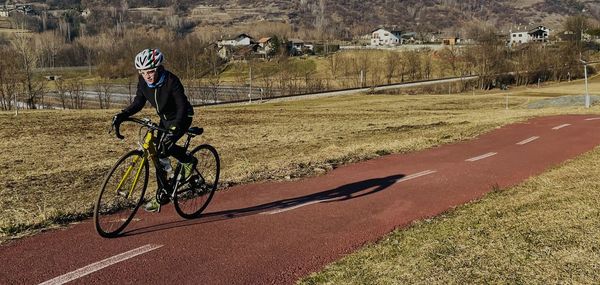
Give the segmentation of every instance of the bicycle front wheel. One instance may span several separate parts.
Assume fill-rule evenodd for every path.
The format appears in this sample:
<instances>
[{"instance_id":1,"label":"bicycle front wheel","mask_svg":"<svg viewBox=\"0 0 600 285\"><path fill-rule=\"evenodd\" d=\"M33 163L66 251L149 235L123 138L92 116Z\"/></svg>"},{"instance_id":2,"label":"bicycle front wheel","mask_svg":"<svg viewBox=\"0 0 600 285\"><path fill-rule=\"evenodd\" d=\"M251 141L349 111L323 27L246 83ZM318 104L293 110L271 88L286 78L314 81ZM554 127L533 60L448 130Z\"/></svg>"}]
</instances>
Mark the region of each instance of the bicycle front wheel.
<instances>
[{"instance_id":1,"label":"bicycle front wheel","mask_svg":"<svg viewBox=\"0 0 600 285\"><path fill-rule=\"evenodd\" d=\"M104 237L115 237L129 224L143 200L148 181L149 171L149 164L142 150L135 150L129 152L119 159L107 175L101 188L94 211L94 221L97 232Z\"/></svg>"},{"instance_id":2,"label":"bicycle front wheel","mask_svg":"<svg viewBox=\"0 0 600 285\"><path fill-rule=\"evenodd\" d=\"M220 171L220 162L218 154L215 148L210 145L204 144L195 148L191 153L199 162L193 171L189 181L179 187L174 198L174 203L177 213L184 218L189 219L198 217L207 206L212 198L217 187Z\"/></svg>"}]
</instances>

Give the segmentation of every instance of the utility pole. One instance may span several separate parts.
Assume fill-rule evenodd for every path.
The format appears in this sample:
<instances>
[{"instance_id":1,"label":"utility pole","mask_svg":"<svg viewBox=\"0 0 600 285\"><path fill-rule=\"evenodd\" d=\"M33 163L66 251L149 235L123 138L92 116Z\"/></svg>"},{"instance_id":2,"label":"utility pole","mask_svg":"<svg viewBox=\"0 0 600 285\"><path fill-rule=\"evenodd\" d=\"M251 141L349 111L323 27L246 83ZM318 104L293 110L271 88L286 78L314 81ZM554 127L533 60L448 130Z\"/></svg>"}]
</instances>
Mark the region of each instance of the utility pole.
<instances>
[{"instance_id":1,"label":"utility pole","mask_svg":"<svg viewBox=\"0 0 600 285\"><path fill-rule=\"evenodd\" d=\"M17 97L18 94L19 93L15 92L14 97L14 104L15 112L15 116L18 116L18 112Z\"/></svg>"},{"instance_id":2,"label":"utility pole","mask_svg":"<svg viewBox=\"0 0 600 285\"><path fill-rule=\"evenodd\" d=\"M588 108L590 107L590 99L588 85L587 65L588 63L585 61L580 59L580 61L584 66L585 87L585 107Z\"/></svg>"},{"instance_id":3,"label":"utility pole","mask_svg":"<svg viewBox=\"0 0 600 285\"><path fill-rule=\"evenodd\" d=\"M249 102L251 103L252 97L252 72L251 65L249 65L249 95L248 93L249 98Z\"/></svg>"},{"instance_id":4,"label":"utility pole","mask_svg":"<svg viewBox=\"0 0 600 285\"><path fill-rule=\"evenodd\" d=\"M360 75L360 86L361 88L364 87L364 72L361 68Z\"/></svg>"}]
</instances>

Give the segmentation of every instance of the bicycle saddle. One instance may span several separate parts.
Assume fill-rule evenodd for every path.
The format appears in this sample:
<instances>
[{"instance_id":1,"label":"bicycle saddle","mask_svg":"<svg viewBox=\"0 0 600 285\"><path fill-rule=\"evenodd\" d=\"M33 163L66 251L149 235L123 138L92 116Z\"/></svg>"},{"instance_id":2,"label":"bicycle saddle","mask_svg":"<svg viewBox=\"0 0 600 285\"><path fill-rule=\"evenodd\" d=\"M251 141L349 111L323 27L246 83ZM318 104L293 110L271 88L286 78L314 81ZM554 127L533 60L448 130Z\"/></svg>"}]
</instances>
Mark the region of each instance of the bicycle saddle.
<instances>
[{"instance_id":1,"label":"bicycle saddle","mask_svg":"<svg viewBox=\"0 0 600 285\"><path fill-rule=\"evenodd\" d=\"M188 133L191 135L199 135L203 133L203 128L196 127L192 127L188 129Z\"/></svg>"}]
</instances>

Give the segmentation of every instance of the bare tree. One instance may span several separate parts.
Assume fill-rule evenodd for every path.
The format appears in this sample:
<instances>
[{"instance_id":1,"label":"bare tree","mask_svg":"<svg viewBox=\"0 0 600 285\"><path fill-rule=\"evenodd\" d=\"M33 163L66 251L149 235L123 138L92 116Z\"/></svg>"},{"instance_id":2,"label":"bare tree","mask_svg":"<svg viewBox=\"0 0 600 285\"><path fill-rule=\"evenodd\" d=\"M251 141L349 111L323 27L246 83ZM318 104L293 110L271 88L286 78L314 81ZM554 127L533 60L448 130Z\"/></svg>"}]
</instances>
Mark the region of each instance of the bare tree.
<instances>
[{"instance_id":1,"label":"bare tree","mask_svg":"<svg viewBox=\"0 0 600 285\"><path fill-rule=\"evenodd\" d=\"M92 57L96 51L97 44L98 42L98 38L96 37L84 36L78 38L77 41L84 49L86 57L86 61L88 66L88 74L91 75L92 73Z\"/></svg>"},{"instance_id":2,"label":"bare tree","mask_svg":"<svg viewBox=\"0 0 600 285\"><path fill-rule=\"evenodd\" d=\"M76 109L82 109L84 106L83 84L79 79L78 79L75 79L67 84L68 92L70 96L71 102L71 108Z\"/></svg>"},{"instance_id":3,"label":"bare tree","mask_svg":"<svg viewBox=\"0 0 600 285\"><path fill-rule=\"evenodd\" d=\"M261 85L261 97L265 97L269 98L274 96L274 91L273 91L275 80L275 75L277 71L270 68L263 68L265 69L259 71L259 75L257 79L258 81Z\"/></svg>"},{"instance_id":4,"label":"bare tree","mask_svg":"<svg viewBox=\"0 0 600 285\"><path fill-rule=\"evenodd\" d=\"M47 55L47 60L46 64L41 66L55 67L56 59L58 54L64 45L64 40L54 31L48 31L41 34L37 37L36 44L39 50L43 51L45 58Z\"/></svg>"},{"instance_id":5,"label":"bare tree","mask_svg":"<svg viewBox=\"0 0 600 285\"><path fill-rule=\"evenodd\" d=\"M211 92L210 92L212 103L216 103L220 101L218 99L219 91L219 87L221 83L221 78L220 74L216 74L208 77L208 81L210 88Z\"/></svg>"},{"instance_id":6,"label":"bare tree","mask_svg":"<svg viewBox=\"0 0 600 285\"><path fill-rule=\"evenodd\" d=\"M101 87L103 87L103 91L104 103L106 108L109 109L111 108L112 98L112 89L111 91L112 86L110 84L106 83Z\"/></svg>"},{"instance_id":7,"label":"bare tree","mask_svg":"<svg viewBox=\"0 0 600 285\"><path fill-rule=\"evenodd\" d=\"M498 75L510 71L509 64L507 58L507 49L504 43L496 36L496 32L494 27L486 26L480 26L477 35L478 45L469 46L465 49L464 54L465 60L469 62L477 75L479 76L478 83L480 89L486 90L492 88L497 81Z\"/></svg>"},{"instance_id":8,"label":"bare tree","mask_svg":"<svg viewBox=\"0 0 600 285\"><path fill-rule=\"evenodd\" d=\"M19 79L16 75L18 68L18 64L12 50L8 49L0 49L0 58L4 59L0 63L0 110L11 110L14 108L17 113L17 98L18 92L17 87Z\"/></svg>"},{"instance_id":9,"label":"bare tree","mask_svg":"<svg viewBox=\"0 0 600 285\"><path fill-rule=\"evenodd\" d=\"M338 59L339 56L337 54L333 54L328 56L327 57L327 61L329 69L330 72L333 79L335 80L337 79L338 67L339 64Z\"/></svg>"},{"instance_id":10,"label":"bare tree","mask_svg":"<svg viewBox=\"0 0 600 285\"><path fill-rule=\"evenodd\" d=\"M421 78L421 62L419 53L416 51L412 50L406 52L407 68L408 66L407 71L409 75L410 80L412 81L417 80Z\"/></svg>"},{"instance_id":11,"label":"bare tree","mask_svg":"<svg viewBox=\"0 0 600 285\"><path fill-rule=\"evenodd\" d=\"M11 43L17 54L21 62L20 66L24 77L24 81L26 96L26 103L29 108L34 109L36 108L36 98L37 94L35 91L35 85L33 77L33 70L39 58L39 54L34 45L32 45L30 35L23 33L14 33Z\"/></svg>"},{"instance_id":12,"label":"bare tree","mask_svg":"<svg viewBox=\"0 0 600 285\"><path fill-rule=\"evenodd\" d=\"M127 77L128 96L129 103L130 105L133 101L134 93L133 93L135 81L134 82L134 77L129 76L130 77Z\"/></svg>"},{"instance_id":13,"label":"bare tree","mask_svg":"<svg viewBox=\"0 0 600 285\"><path fill-rule=\"evenodd\" d=\"M108 109L111 107L112 99L111 85L106 81L102 80L97 83L96 87L97 97L98 95L99 107L101 109Z\"/></svg>"},{"instance_id":14,"label":"bare tree","mask_svg":"<svg viewBox=\"0 0 600 285\"><path fill-rule=\"evenodd\" d=\"M387 84L391 84L392 82L392 78L394 77L397 72L400 60L400 55L396 52L391 51L387 53L386 57L385 66L385 76L387 80Z\"/></svg>"},{"instance_id":15,"label":"bare tree","mask_svg":"<svg viewBox=\"0 0 600 285\"><path fill-rule=\"evenodd\" d=\"M317 32L320 38L323 39L327 36L326 35L325 31L327 27L327 18L325 17L326 13L326 0L319 0L319 5L318 14L315 20L315 27L317 28Z\"/></svg>"},{"instance_id":16,"label":"bare tree","mask_svg":"<svg viewBox=\"0 0 600 285\"><path fill-rule=\"evenodd\" d=\"M56 91L62 107L63 109L67 109L67 87L65 83L61 78L57 78L56 80L55 78Z\"/></svg>"},{"instance_id":17,"label":"bare tree","mask_svg":"<svg viewBox=\"0 0 600 285\"><path fill-rule=\"evenodd\" d=\"M451 71L451 74L454 76L458 75L459 55L459 50L457 49L453 46L447 46L442 49L439 53L441 60L444 64L442 65L445 67L449 67Z\"/></svg>"},{"instance_id":18,"label":"bare tree","mask_svg":"<svg viewBox=\"0 0 600 285\"><path fill-rule=\"evenodd\" d=\"M422 58L423 75L425 79L430 79L432 72L433 65L432 62L429 52L427 52L423 54L421 58Z\"/></svg>"},{"instance_id":19,"label":"bare tree","mask_svg":"<svg viewBox=\"0 0 600 285\"><path fill-rule=\"evenodd\" d=\"M573 33L572 41L573 40L580 43L583 39L583 35L587 30L589 28L590 24L588 20L585 16L581 15L574 15L576 16L571 16L566 19L564 25L564 30ZM581 45L578 46L581 47Z\"/></svg>"}]
</instances>

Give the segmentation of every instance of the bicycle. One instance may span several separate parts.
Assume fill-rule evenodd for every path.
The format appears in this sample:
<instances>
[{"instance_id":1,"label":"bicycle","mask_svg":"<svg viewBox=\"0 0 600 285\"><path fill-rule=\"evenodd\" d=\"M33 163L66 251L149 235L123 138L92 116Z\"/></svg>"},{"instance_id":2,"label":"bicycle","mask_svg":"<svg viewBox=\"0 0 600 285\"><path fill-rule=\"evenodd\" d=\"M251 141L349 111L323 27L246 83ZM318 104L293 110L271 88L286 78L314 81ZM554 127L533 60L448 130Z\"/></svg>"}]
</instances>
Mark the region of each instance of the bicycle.
<instances>
[{"instance_id":1,"label":"bicycle","mask_svg":"<svg viewBox=\"0 0 600 285\"><path fill-rule=\"evenodd\" d=\"M181 163L177 163L172 180L168 178L164 169L158 159L156 131L169 132L149 119L127 118L123 122L130 121L141 125L139 132L140 137L139 148L128 152L119 159L107 174L101 187L94 210L94 222L96 230L100 236L109 238L118 236L131 221L144 200L144 195L148 185L149 171L149 160L153 163L156 170L158 189L156 195L156 200L159 204L158 212L160 212L160 207L172 201L178 214L185 219L197 218L208 205L216 191L220 172L220 162L218 154L215 148L207 143L196 147L190 152L198 161L189 177L183 179L183 168ZM186 132L187 138L184 147L187 152L191 139L204 133L202 128L192 127ZM120 132L120 124L113 126L116 136L120 139L124 138ZM145 129L145 135L141 135Z\"/></svg>"}]
</instances>

